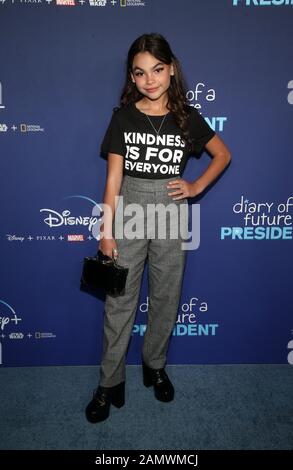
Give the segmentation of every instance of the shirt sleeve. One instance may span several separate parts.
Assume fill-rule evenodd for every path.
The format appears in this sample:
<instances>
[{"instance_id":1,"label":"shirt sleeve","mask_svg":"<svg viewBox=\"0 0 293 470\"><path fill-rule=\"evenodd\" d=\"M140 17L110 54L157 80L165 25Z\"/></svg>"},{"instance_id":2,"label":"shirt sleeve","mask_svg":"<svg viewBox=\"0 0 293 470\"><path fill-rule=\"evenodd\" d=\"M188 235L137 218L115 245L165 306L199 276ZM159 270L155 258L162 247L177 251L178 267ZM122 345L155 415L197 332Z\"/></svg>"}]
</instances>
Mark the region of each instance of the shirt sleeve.
<instances>
[{"instance_id":1,"label":"shirt sleeve","mask_svg":"<svg viewBox=\"0 0 293 470\"><path fill-rule=\"evenodd\" d=\"M126 153L126 147L124 139L123 131L120 124L118 116L118 108L114 108L112 116L109 124L105 134L102 141L100 149L103 158L107 158L108 153L113 153L118 154L124 157Z\"/></svg>"},{"instance_id":2,"label":"shirt sleeve","mask_svg":"<svg viewBox=\"0 0 293 470\"><path fill-rule=\"evenodd\" d=\"M206 144L216 133L208 124L196 108L192 108L192 111L190 117L190 136L193 140L192 153L201 153L201 152Z\"/></svg>"}]
</instances>

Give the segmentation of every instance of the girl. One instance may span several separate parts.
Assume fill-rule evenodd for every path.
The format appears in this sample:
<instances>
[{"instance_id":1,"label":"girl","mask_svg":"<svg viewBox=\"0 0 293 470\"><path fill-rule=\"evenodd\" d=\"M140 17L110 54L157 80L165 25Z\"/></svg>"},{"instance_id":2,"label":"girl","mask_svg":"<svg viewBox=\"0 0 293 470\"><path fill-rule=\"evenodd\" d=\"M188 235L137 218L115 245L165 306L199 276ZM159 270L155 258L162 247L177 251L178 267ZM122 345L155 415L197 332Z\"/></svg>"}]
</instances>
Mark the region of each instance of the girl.
<instances>
[{"instance_id":1,"label":"girl","mask_svg":"<svg viewBox=\"0 0 293 470\"><path fill-rule=\"evenodd\" d=\"M114 108L111 120L101 146L102 155L107 156L107 178L104 195L104 204L111 209L105 212L101 233L99 248L105 255L119 257L119 264L129 267L124 295L118 297L106 296L105 307L103 350L100 371L100 383L86 409L86 417L91 422L101 422L109 416L111 403L119 408L125 404L125 359L133 327L145 261L148 260L148 281L149 293L148 322L142 352L143 384L148 387L153 385L155 398L166 403L174 398L174 388L165 370L168 345L177 316L185 264L185 252L182 248L182 241L188 230L188 198L197 196L223 171L231 159L230 151L220 138L209 126L197 110L189 105L186 98L186 91L179 63L165 38L158 33L140 35L133 43L128 53L126 79L120 102L120 108ZM181 177L190 153L200 153L205 147L213 158L205 172L197 180L189 182ZM178 209L184 209L183 221L173 214L169 216L167 233L162 237L156 234L163 220L162 213L157 224L150 218L148 209L160 206L166 208L171 203ZM129 224L127 205L135 203L141 210L136 221L140 236L134 236ZM175 228L181 232L176 238L172 234Z\"/></svg>"}]
</instances>

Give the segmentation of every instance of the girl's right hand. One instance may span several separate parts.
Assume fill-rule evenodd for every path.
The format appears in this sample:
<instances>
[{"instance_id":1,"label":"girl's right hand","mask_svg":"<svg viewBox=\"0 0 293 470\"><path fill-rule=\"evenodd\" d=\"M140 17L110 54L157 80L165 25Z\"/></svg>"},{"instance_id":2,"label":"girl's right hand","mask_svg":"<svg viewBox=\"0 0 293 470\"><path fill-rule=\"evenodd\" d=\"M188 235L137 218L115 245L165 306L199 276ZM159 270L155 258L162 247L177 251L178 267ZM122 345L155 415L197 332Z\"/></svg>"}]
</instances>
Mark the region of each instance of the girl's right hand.
<instances>
[{"instance_id":1,"label":"girl's right hand","mask_svg":"<svg viewBox=\"0 0 293 470\"><path fill-rule=\"evenodd\" d=\"M119 253L118 252L117 246L116 242L114 238L110 239L102 238L99 243L99 247L98 247L102 252L103 254L108 256L112 258L112 257L117 258ZM113 249L117 251L115 251L113 253Z\"/></svg>"}]
</instances>

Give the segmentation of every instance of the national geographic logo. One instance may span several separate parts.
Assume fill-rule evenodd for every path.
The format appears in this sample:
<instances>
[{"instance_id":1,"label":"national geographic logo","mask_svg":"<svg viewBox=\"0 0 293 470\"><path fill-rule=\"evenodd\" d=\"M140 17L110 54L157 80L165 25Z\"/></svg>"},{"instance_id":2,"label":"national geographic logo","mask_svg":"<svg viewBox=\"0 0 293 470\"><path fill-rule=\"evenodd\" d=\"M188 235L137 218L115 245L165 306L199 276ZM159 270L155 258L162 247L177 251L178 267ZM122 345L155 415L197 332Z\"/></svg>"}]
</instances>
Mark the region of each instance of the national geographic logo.
<instances>
[{"instance_id":1,"label":"national geographic logo","mask_svg":"<svg viewBox=\"0 0 293 470\"><path fill-rule=\"evenodd\" d=\"M145 6L145 1L141 0L120 0L120 5L121 7L132 6Z\"/></svg>"}]
</instances>

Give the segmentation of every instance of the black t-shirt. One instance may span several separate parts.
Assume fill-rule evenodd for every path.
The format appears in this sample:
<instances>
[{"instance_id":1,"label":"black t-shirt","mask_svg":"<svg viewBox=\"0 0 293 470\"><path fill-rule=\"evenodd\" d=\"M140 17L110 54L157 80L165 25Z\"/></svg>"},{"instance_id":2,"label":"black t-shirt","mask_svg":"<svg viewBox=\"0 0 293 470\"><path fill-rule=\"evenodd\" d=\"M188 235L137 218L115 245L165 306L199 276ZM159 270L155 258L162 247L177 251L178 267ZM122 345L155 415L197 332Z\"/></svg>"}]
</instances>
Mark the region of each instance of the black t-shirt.
<instances>
[{"instance_id":1,"label":"black t-shirt","mask_svg":"<svg viewBox=\"0 0 293 470\"><path fill-rule=\"evenodd\" d=\"M170 112L166 115L158 136L149 121L150 119L155 129L159 129L164 116L148 116L137 108L134 103L118 108L114 108L110 122L101 145L101 154L104 159L110 153L118 154L124 157L124 168L123 173L134 177L157 179L176 177L181 177L188 158L193 153L200 153L205 145L215 134L196 108L190 106L189 124L190 136L193 140L193 150L188 150L181 137L182 131L176 124L173 114Z\"/></svg>"}]
</instances>

